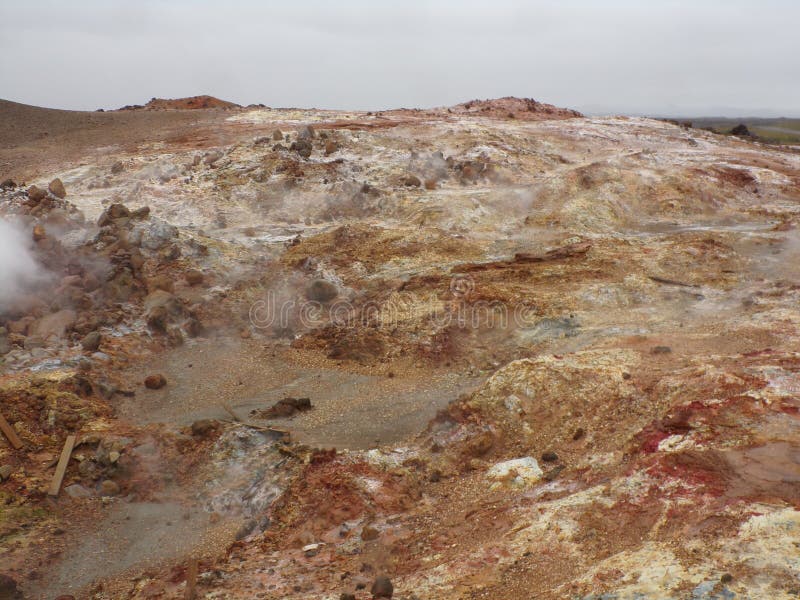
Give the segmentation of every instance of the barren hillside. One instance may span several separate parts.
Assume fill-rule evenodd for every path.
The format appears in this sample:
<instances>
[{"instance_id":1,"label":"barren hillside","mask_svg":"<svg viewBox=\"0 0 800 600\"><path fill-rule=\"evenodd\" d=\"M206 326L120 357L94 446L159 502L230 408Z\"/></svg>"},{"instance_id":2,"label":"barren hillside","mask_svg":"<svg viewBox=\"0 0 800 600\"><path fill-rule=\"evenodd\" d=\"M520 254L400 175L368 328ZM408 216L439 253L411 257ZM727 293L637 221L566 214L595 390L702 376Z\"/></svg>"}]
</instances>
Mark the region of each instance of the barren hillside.
<instances>
[{"instance_id":1,"label":"barren hillside","mask_svg":"<svg viewBox=\"0 0 800 600\"><path fill-rule=\"evenodd\" d=\"M19 259L0 263L0 411L14 431L0 442L0 598L184 598L193 583L198 598L338 599L795 598L798 592L797 548L800 543L800 324L799 153L641 118L592 118L527 99L501 98L427 110L401 109L376 113L269 108L179 109L73 113L0 102L0 182L0 250ZM61 484L48 495L65 441L76 436Z\"/></svg>"}]
</instances>

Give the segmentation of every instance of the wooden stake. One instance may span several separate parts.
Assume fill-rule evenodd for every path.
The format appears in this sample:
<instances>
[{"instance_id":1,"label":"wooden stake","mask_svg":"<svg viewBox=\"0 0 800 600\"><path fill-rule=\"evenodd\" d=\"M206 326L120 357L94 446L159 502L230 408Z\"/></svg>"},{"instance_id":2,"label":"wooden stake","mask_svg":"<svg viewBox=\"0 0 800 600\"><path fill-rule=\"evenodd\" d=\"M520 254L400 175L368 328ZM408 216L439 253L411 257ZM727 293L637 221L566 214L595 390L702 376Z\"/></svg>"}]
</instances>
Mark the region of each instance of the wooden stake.
<instances>
[{"instance_id":1,"label":"wooden stake","mask_svg":"<svg viewBox=\"0 0 800 600\"><path fill-rule=\"evenodd\" d=\"M6 420L2 414L0 414L0 429L6 437L11 445L14 449L18 449L22 447L23 443L16 432L10 424Z\"/></svg>"},{"instance_id":2,"label":"wooden stake","mask_svg":"<svg viewBox=\"0 0 800 600\"><path fill-rule=\"evenodd\" d=\"M184 600L195 600L196 596L196 584L198 573L198 559L194 558L189 561L186 578L186 587L184 596Z\"/></svg>"},{"instance_id":3,"label":"wooden stake","mask_svg":"<svg viewBox=\"0 0 800 600\"><path fill-rule=\"evenodd\" d=\"M48 493L51 496L58 496L61 486L76 440L76 435L69 435L66 440L50 487Z\"/></svg>"}]
</instances>

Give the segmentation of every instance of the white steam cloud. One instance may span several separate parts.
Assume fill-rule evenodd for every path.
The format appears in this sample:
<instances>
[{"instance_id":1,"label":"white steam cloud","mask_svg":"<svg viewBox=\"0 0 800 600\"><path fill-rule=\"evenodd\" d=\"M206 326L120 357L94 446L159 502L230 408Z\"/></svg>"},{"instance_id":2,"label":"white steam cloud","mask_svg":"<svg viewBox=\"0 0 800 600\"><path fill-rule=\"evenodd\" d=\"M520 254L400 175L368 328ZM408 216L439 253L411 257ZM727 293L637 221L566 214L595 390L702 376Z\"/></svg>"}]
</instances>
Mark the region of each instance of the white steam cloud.
<instances>
[{"instance_id":1,"label":"white steam cloud","mask_svg":"<svg viewBox=\"0 0 800 600\"><path fill-rule=\"evenodd\" d=\"M25 233L19 226L6 220L0 219L0 312L5 311L9 304L26 292L28 288L41 278L42 271L31 250L32 241L30 235Z\"/></svg>"}]
</instances>

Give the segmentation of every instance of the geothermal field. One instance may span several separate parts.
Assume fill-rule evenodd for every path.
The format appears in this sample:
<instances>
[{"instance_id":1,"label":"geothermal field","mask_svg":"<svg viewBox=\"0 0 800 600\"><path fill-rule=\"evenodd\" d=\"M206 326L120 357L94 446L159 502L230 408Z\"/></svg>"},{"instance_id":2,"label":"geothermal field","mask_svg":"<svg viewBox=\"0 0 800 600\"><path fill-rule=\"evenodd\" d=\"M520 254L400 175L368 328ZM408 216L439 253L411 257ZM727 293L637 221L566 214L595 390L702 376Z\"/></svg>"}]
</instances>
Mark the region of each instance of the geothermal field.
<instances>
[{"instance_id":1,"label":"geothermal field","mask_svg":"<svg viewBox=\"0 0 800 600\"><path fill-rule=\"evenodd\" d=\"M512 599L667 599L798 598L800 583L800 149L645 118L591 117L527 99L480 100L437 109L358 112L241 107L208 96L94 112L61 111L0 102L0 599Z\"/></svg>"}]
</instances>

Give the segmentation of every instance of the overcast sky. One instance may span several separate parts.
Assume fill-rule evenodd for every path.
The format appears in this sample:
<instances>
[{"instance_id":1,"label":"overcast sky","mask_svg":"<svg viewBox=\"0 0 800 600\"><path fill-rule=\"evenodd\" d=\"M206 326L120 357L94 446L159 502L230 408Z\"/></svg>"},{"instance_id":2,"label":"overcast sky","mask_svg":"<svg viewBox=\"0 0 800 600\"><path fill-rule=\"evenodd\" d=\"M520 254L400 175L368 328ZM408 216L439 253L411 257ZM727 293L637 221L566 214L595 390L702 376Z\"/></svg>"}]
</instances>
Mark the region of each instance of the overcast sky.
<instances>
[{"instance_id":1,"label":"overcast sky","mask_svg":"<svg viewBox=\"0 0 800 600\"><path fill-rule=\"evenodd\" d=\"M516 95L592 112L663 114L770 114L800 117L800 0L493 0L475 3L468 0L288 0L0 0L0 98L43 106L76 109L114 108L159 97L179 97L206 93L242 104L259 103L275 106L366 109L442 106L470 99Z\"/></svg>"}]
</instances>

